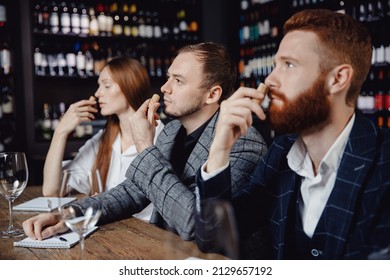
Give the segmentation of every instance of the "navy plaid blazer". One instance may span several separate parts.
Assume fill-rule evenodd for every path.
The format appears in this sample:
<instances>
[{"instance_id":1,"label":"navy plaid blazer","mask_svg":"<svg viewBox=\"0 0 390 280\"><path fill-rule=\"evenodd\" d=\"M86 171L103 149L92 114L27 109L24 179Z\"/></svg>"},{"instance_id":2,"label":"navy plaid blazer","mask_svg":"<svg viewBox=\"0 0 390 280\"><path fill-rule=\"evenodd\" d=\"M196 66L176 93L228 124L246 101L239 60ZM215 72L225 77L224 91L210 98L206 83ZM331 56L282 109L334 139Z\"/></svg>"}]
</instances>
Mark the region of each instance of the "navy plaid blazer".
<instances>
[{"instance_id":1,"label":"navy plaid blazer","mask_svg":"<svg viewBox=\"0 0 390 280\"><path fill-rule=\"evenodd\" d=\"M317 227L313 237L321 240L320 248L311 248L317 252L316 257L320 259L366 259L370 253L384 248L390 245L390 131L377 129L372 122L358 112L340 164L334 188L328 200ZM247 236L254 231L260 228L266 229L272 244L272 258L281 259L285 257L286 241L291 233L287 225L287 220L296 218L288 215L292 203L297 203L297 196L300 189L301 178L289 168L286 157L297 136L287 135L276 138L265 157L261 160L252 174L249 183L236 194L229 194L230 178L230 172L229 168L208 181L203 181L199 173L197 177L199 192L200 206L212 199L231 199L235 212L237 223L241 237ZM196 238L199 248L203 251L212 251L210 240L205 226L208 215L201 207L197 213ZM248 219L249 214L252 218Z\"/></svg>"}]
</instances>

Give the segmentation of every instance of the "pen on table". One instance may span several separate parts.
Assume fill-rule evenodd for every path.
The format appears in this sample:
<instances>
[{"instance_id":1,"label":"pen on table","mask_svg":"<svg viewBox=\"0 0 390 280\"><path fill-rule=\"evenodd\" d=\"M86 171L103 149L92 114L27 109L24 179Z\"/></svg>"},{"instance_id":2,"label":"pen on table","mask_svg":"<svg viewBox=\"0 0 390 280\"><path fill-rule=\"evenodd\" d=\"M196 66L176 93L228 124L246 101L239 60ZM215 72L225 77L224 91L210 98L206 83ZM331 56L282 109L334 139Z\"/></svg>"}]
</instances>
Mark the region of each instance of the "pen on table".
<instances>
[{"instance_id":1,"label":"pen on table","mask_svg":"<svg viewBox=\"0 0 390 280\"><path fill-rule=\"evenodd\" d=\"M50 199L47 199L47 206L50 210L52 207L52 203Z\"/></svg>"},{"instance_id":2,"label":"pen on table","mask_svg":"<svg viewBox=\"0 0 390 280\"><path fill-rule=\"evenodd\" d=\"M62 241L66 242L69 241L65 238L61 236L57 236L55 237Z\"/></svg>"}]
</instances>

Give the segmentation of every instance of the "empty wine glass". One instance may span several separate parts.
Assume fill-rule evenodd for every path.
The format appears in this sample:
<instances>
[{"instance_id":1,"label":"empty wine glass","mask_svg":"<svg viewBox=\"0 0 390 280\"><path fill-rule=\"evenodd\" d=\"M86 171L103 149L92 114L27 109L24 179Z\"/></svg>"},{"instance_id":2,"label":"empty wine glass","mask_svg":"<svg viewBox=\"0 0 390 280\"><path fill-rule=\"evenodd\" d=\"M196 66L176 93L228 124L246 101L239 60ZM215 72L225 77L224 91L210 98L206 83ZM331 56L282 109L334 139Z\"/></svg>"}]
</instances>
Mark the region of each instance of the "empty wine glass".
<instances>
[{"instance_id":1,"label":"empty wine glass","mask_svg":"<svg viewBox=\"0 0 390 280\"><path fill-rule=\"evenodd\" d=\"M239 241L237 228L232 206L228 201L216 200L211 200L203 203L202 207L205 214L206 219L202 225L201 224L203 235L202 237L214 253L219 253L231 259L239 259Z\"/></svg>"},{"instance_id":2,"label":"empty wine glass","mask_svg":"<svg viewBox=\"0 0 390 280\"><path fill-rule=\"evenodd\" d=\"M93 195L99 192L99 193L103 192L103 188L100 173L98 169L89 172L79 169L67 169L63 170L61 187L60 192L60 197L74 195L74 193L81 193L89 195Z\"/></svg>"},{"instance_id":3,"label":"empty wine glass","mask_svg":"<svg viewBox=\"0 0 390 280\"><path fill-rule=\"evenodd\" d=\"M226 201L218 201L214 203L214 211L216 219L217 231L217 245L220 249L222 254L223 254L231 259L239 259L239 244L237 228L232 207L230 203Z\"/></svg>"},{"instance_id":4,"label":"empty wine glass","mask_svg":"<svg viewBox=\"0 0 390 280\"><path fill-rule=\"evenodd\" d=\"M378 250L370 254L369 253L368 259L373 260L390 260L390 245L380 250Z\"/></svg>"},{"instance_id":5,"label":"empty wine glass","mask_svg":"<svg viewBox=\"0 0 390 280\"><path fill-rule=\"evenodd\" d=\"M79 237L80 253L80 259L84 259L84 250L85 246L84 235L95 226L98 221L101 214L101 204L99 198L95 198L92 204L86 209L84 213L77 213L75 206L69 204L61 205L61 197L59 197L59 206L58 208L60 216L68 228L77 233ZM97 171L92 173L92 172L87 173L82 171L66 170L64 172L61 189L61 193L66 195L72 193L72 189L79 190L75 184L88 184L88 188L92 189L93 182L98 182L99 189L101 189L101 182L100 173Z\"/></svg>"},{"instance_id":6,"label":"empty wine glass","mask_svg":"<svg viewBox=\"0 0 390 280\"><path fill-rule=\"evenodd\" d=\"M84 235L95 226L98 221L101 214L101 208L98 199L96 199L95 203L89 207L87 209L81 216L76 216L76 211L74 207L70 204L64 205L59 207L59 212L61 219L65 222L66 226L72 230L72 231L77 233L79 237L80 253L80 259L84 259L84 250L85 246Z\"/></svg>"},{"instance_id":7,"label":"empty wine glass","mask_svg":"<svg viewBox=\"0 0 390 280\"><path fill-rule=\"evenodd\" d=\"M28 170L26 158L24 153L18 152L6 152L4 153L0 153L0 192L3 197L8 200L9 208L9 224L8 229L0 232L0 237L4 238L8 238L17 237L23 235L24 233L23 229L19 228L15 228L13 224L13 215L12 213L14 200L22 193L26 186L28 181Z\"/></svg>"}]
</instances>

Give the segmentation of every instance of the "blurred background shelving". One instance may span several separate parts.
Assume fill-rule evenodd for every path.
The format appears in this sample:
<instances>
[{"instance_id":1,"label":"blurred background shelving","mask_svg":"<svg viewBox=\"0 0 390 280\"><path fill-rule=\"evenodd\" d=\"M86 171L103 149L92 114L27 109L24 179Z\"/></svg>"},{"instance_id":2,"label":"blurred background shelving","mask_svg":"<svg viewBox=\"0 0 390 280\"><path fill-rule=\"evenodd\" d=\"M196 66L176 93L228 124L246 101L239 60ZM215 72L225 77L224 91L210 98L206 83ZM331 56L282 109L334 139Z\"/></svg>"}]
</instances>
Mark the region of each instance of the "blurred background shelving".
<instances>
[{"instance_id":1,"label":"blurred background shelving","mask_svg":"<svg viewBox=\"0 0 390 280\"><path fill-rule=\"evenodd\" d=\"M153 91L158 92L165 79L166 71L177 49L186 44L204 41L213 41L221 43L228 47L237 64L239 80L236 85L255 87L272 71L272 60L282 36L282 27L285 20L295 12L307 8L325 8L350 14L367 26L372 35L374 48L371 70L358 101L358 108L370 117L375 124L381 127L390 127L390 0L284 0L98 0L59 0L0 0L0 151L18 150L26 152L31 170L30 184L41 184L43 163L49 146L52 132L61 115L71 103L94 94L97 87L97 77L105 61L116 55L125 54L139 59L147 68L151 78ZM100 117L91 124L80 126L70 138L66 150L65 158L72 158L82 144L104 125L105 119ZM256 122L256 126L270 144L273 135L264 123Z\"/></svg>"}]
</instances>

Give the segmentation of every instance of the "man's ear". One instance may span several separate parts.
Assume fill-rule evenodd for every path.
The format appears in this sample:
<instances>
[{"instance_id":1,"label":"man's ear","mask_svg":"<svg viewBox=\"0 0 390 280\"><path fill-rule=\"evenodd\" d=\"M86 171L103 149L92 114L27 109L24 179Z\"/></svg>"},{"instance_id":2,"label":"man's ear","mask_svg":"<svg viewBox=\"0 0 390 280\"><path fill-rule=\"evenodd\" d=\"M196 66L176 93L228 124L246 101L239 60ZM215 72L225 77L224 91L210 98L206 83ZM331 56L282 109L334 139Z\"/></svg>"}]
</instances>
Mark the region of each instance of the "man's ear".
<instances>
[{"instance_id":1,"label":"man's ear","mask_svg":"<svg viewBox=\"0 0 390 280\"><path fill-rule=\"evenodd\" d=\"M328 84L329 90L331 94L339 92L345 92L349 89L354 71L351 65L347 64L343 64L338 66L331 70L328 77Z\"/></svg>"},{"instance_id":2,"label":"man's ear","mask_svg":"<svg viewBox=\"0 0 390 280\"><path fill-rule=\"evenodd\" d=\"M218 102L220 99L222 94L222 90L221 86L215 86L211 88L209 92L206 100L206 104L218 103Z\"/></svg>"}]
</instances>

